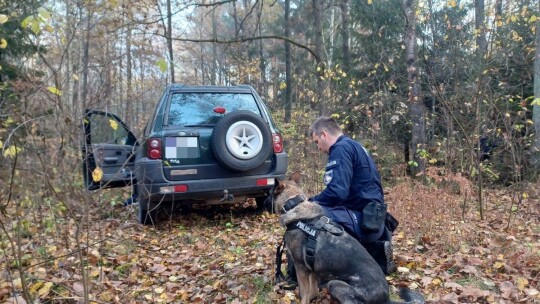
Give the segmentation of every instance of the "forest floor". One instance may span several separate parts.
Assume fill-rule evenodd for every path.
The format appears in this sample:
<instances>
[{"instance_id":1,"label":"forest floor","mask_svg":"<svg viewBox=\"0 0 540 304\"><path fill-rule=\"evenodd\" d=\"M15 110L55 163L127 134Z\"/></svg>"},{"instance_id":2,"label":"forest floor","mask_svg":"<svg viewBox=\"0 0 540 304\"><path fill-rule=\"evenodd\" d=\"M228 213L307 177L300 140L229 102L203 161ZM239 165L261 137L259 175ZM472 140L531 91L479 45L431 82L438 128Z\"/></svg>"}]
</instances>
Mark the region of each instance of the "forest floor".
<instances>
[{"instance_id":1,"label":"forest floor","mask_svg":"<svg viewBox=\"0 0 540 304\"><path fill-rule=\"evenodd\" d=\"M24 291L37 303L83 303L85 295L90 302L101 303L299 303L298 291L284 291L274 284L276 246L280 243L284 230L279 225L277 215L258 212L251 206L201 208L189 214L180 213L166 214L159 225L146 227L136 224L134 206L112 205L103 199L93 203L83 225L65 216L60 226L58 216L55 223L32 219L23 232L0 238L0 302L27 303L23 298ZM485 191L482 220L472 186L458 175L451 182L440 180L429 186L405 180L387 189L386 197L391 213L401 222L394 236L394 252L399 271L386 278L391 286L404 286L420 291L430 303L540 303L540 202L537 184L515 191L511 189ZM333 303L323 289L315 303ZM17 223L4 221L5 230Z\"/></svg>"}]
</instances>

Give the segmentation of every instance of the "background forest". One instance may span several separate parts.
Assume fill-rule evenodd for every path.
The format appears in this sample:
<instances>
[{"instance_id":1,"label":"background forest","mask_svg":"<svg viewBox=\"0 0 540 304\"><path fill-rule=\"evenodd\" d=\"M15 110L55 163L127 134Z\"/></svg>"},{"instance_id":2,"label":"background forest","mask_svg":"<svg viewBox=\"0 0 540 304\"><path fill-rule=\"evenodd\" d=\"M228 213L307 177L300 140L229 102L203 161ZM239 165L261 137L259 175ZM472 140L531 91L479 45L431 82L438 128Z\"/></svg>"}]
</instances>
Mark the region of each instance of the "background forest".
<instances>
[{"instance_id":1,"label":"background forest","mask_svg":"<svg viewBox=\"0 0 540 304\"><path fill-rule=\"evenodd\" d=\"M82 118L85 108L99 109L117 114L139 135L167 83L231 85L251 84L265 100L281 130L290 159L289 171L302 171L306 192L319 192L324 160L306 136L310 123L320 115L334 115L348 135L361 141L376 159L390 202L402 202L393 207L405 230L396 239L401 246L401 273L394 279L402 284L414 282L433 300L476 302L538 302L540 245L538 241L540 149L540 8L539 0L194 0L126 0L0 0L0 301L85 302L219 302L294 301L294 296L271 289L273 242L279 242L277 220L269 214L234 217L232 211L203 222L206 217L177 219L157 228L135 226L132 214L120 206L131 190L103 191L92 195L83 188L81 169ZM437 272L424 252L435 249L470 254L473 243L483 248L472 257L442 261L432 256ZM452 275L483 278L473 291L442 283L453 282ZM195 253L214 250L215 245L228 253L218 258L201 257ZM254 227L270 245L260 244L250 236L245 225ZM242 273L231 272L237 262L255 267ZM197 270L177 265L194 260L202 266ZM230 270L229 278L216 277L214 269ZM147 258L157 251L164 256L161 260ZM173 248L178 239L185 243L186 249ZM473 260L479 272L466 268ZM142 275L146 271L163 276ZM499 251L513 247L513 252Z\"/></svg>"}]
</instances>

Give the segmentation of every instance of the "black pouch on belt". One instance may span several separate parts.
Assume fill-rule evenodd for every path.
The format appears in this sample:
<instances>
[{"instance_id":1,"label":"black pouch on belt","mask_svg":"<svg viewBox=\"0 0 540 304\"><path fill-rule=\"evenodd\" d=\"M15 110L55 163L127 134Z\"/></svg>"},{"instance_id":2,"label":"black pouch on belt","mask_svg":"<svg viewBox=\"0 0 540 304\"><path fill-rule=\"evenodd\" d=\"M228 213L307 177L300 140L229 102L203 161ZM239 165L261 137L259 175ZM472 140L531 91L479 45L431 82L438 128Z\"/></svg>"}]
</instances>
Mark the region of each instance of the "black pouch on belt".
<instances>
[{"instance_id":1,"label":"black pouch on belt","mask_svg":"<svg viewBox=\"0 0 540 304\"><path fill-rule=\"evenodd\" d=\"M364 207L363 212L361 227L363 230L375 232L379 231L386 219L387 205L383 203L375 202L370 202Z\"/></svg>"}]
</instances>

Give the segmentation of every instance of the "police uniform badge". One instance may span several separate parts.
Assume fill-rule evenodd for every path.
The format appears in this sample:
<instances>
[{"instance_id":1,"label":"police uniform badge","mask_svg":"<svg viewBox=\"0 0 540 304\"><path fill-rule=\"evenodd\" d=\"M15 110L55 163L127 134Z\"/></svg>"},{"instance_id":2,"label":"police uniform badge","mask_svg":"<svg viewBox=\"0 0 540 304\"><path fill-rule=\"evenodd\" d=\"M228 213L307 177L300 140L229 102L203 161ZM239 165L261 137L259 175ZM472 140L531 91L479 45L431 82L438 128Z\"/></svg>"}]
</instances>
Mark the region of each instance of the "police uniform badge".
<instances>
[{"instance_id":1,"label":"police uniform badge","mask_svg":"<svg viewBox=\"0 0 540 304\"><path fill-rule=\"evenodd\" d=\"M327 185L332 181L333 175L333 170L327 170L325 173L323 180L325 185Z\"/></svg>"}]
</instances>

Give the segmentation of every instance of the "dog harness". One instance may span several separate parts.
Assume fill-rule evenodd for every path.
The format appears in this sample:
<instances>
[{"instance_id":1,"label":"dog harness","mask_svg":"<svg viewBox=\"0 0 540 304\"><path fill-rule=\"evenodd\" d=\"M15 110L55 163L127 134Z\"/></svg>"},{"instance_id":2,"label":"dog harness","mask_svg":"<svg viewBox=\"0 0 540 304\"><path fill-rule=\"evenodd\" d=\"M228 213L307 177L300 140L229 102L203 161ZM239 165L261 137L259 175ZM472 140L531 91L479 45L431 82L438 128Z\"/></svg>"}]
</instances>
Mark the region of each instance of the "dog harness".
<instances>
[{"instance_id":1,"label":"dog harness","mask_svg":"<svg viewBox=\"0 0 540 304\"><path fill-rule=\"evenodd\" d=\"M317 237L321 231L325 231L330 233L334 235L340 235L344 233L344 229L338 224L333 221L329 218L323 215L318 218L311 219L307 221L299 221L291 223L287 226L287 231L290 231L298 229L302 230L303 232L307 234L307 241L305 245L304 256L304 263L307 269L311 271L313 270L315 258L315 253L317 242Z\"/></svg>"},{"instance_id":2,"label":"dog harness","mask_svg":"<svg viewBox=\"0 0 540 304\"><path fill-rule=\"evenodd\" d=\"M322 231L326 231L334 235L340 235L344 233L344 228L324 215L317 218L310 219L305 221L298 221L290 223L287 227L287 231L299 229L307 234L307 240L304 251L304 263L307 269L311 271L313 270L315 258L315 253L318 234ZM307 199L304 195L298 195L286 201L283 207L284 211L288 212ZM281 246L278 246L278 252L279 258L276 258L276 263L278 267L279 271L276 272L276 278L281 275Z\"/></svg>"}]
</instances>

